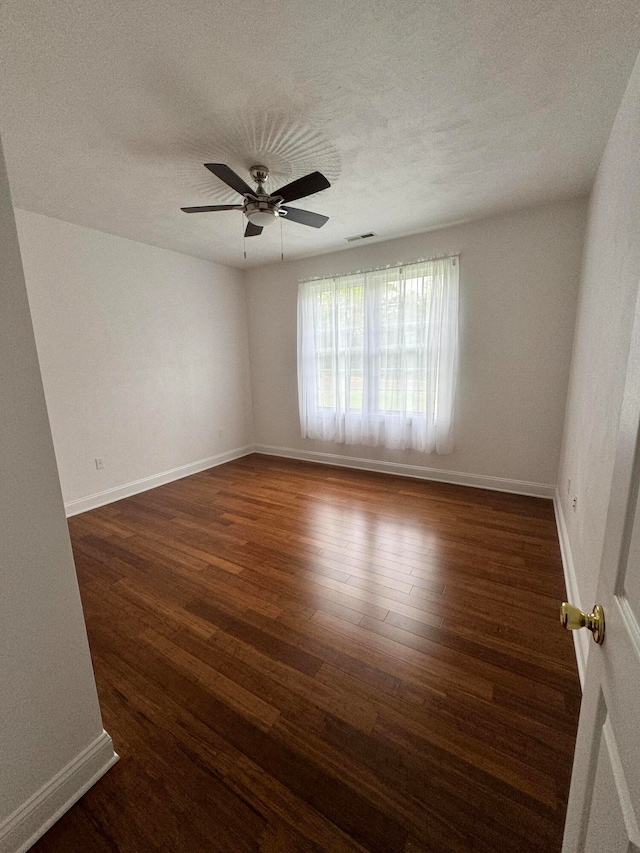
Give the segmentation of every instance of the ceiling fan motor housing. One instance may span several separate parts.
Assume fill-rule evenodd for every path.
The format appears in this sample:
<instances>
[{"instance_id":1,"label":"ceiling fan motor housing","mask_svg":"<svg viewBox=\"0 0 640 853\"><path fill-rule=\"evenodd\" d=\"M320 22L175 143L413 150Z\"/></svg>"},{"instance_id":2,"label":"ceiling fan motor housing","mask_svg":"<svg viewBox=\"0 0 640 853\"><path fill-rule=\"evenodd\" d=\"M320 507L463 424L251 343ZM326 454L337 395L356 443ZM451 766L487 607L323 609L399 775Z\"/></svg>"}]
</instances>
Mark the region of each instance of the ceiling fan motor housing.
<instances>
[{"instance_id":1,"label":"ceiling fan motor housing","mask_svg":"<svg viewBox=\"0 0 640 853\"><path fill-rule=\"evenodd\" d=\"M282 202L267 198L254 199L246 199L244 207L244 212L248 220L254 224L263 227L272 223L280 216L279 207Z\"/></svg>"}]
</instances>

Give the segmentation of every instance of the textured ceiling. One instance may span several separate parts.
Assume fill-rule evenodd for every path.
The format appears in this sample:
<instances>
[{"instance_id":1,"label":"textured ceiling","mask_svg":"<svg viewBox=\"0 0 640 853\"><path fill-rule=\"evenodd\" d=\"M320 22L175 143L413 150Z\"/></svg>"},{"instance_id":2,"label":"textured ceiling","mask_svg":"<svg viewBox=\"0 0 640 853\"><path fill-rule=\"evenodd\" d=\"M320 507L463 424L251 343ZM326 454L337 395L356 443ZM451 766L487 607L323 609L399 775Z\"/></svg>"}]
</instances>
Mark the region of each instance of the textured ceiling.
<instances>
[{"instance_id":1,"label":"textured ceiling","mask_svg":"<svg viewBox=\"0 0 640 853\"><path fill-rule=\"evenodd\" d=\"M269 189L316 169L325 172L333 187L298 204L331 217L321 231L285 222L282 228L285 256L293 258L346 247L345 237L373 230L384 239L491 213L588 191L640 44L640 4L635 0L359 0L179 0L2 0L0 31L0 121L15 206L141 241L239 267L280 260L280 226L276 224L247 242L248 261L242 259L242 213L235 212L186 216L179 206L242 201L202 167L205 161L225 161L249 181L246 170L254 163L266 163L276 177Z\"/></svg>"}]
</instances>

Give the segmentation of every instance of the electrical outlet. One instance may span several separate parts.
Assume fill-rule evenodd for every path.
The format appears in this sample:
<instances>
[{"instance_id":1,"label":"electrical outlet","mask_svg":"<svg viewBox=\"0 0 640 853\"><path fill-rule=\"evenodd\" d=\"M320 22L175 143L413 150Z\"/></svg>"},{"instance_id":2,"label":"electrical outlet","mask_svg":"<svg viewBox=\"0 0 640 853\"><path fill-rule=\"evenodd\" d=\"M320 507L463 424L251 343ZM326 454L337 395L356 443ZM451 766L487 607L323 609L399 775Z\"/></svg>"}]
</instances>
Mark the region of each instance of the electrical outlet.
<instances>
[{"instance_id":1,"label":"electrical outlet","mask_svg":"<svg viewBox=\"0 0 640 853\"><path fill-rule=\"evenodd\" d=\"M104 462L104 458L100 457L96 457L98 458L95 458L95 465L97 470L101 470L105 468Z\"/></svg>"},{"instance_id":2,"label":"electrical outlet","mask_svg":"<svg viewBox=\"0 0 640 853\"><path fill-rule=\"evenodd\" d=\"M219 428L218 434L220 439L224 438L224 430L220 429Z\"/></svg>"},{"instance_id":3,"label":"electrical outlet","mask_svg":"<svg viewBox=\"0 0 640 853\"><path fill-rule=\"evenodd\" d=\"M577 495L574 495L572 502L572 507L574 512L576 511L577 507Z\"/></svg>"}]
</instances>

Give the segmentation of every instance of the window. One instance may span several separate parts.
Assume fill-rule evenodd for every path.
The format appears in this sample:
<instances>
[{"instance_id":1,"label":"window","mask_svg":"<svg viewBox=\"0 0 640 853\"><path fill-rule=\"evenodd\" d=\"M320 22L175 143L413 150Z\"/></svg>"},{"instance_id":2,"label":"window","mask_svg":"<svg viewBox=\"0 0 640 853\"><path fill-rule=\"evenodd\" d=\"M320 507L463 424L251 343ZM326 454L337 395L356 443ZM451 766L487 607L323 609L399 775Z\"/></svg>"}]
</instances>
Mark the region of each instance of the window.
<instances>
[{"instance_id":1,"label":"window","mask_svg":"<svg viewBox=\"0 0 640 853\"><path fill-rule=\"evenodd\" d=\"M298 288L298 386L302 437L329 441L443 453L451 453L457 353L458 259L453 257L382 270L304 282Z\"/></svg>"}]
</instances>

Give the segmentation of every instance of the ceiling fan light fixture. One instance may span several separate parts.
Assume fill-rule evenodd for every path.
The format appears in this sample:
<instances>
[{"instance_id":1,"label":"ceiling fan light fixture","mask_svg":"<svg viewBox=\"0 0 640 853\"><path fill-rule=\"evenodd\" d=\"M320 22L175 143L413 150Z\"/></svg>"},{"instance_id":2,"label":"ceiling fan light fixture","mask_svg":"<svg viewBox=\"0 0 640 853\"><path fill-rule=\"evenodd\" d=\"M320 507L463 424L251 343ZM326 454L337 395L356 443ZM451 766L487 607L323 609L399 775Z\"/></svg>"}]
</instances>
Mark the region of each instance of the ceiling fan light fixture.
<instances>
[{"instance_id":1,"label":"ceiling fan light fixture","mask_svg":"<svg viewBox=\"0 0 640 853\"><path fill-rule=\"evenodd\" d=\"M246 215L248 220L253 224L260 227L268 226L278 218L277 212L272 209L255 209L247 212Z\"/></svg>"}]
</instances>

